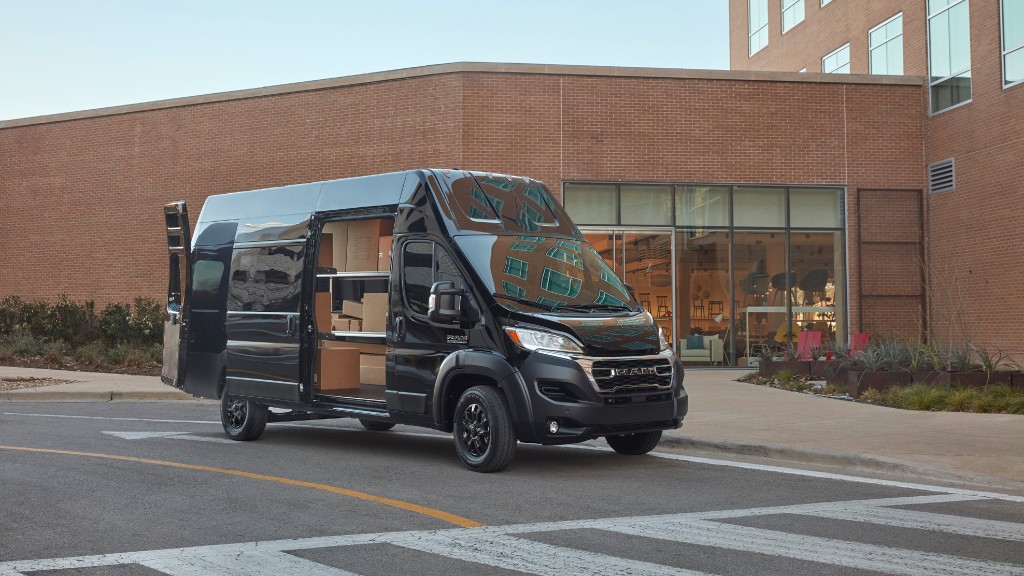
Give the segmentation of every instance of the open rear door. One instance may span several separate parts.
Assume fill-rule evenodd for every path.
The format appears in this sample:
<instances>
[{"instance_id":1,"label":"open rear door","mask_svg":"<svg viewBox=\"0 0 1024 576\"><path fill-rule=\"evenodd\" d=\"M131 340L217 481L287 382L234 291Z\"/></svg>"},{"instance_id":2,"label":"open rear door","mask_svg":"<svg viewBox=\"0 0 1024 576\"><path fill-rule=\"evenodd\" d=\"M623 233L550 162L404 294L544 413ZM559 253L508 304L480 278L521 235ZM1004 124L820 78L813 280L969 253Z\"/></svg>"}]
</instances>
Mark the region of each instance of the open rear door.
<instances>
[{"instance_id":1,"label":"open rear door","mask_svg":"<svg viewBox=\"0 0 1024 576\"><path fill-rule=\"evenodd\" d=\"M180 388L184 388L189 324L187 289L191 284L192 267L191 256L191 242L187 206L183 200L165 205L164 210L169 260L169 279L167 297L167 319L164 326L164 342L162 372L162 380L166 384Z\"/></svg>"}]
</instances>

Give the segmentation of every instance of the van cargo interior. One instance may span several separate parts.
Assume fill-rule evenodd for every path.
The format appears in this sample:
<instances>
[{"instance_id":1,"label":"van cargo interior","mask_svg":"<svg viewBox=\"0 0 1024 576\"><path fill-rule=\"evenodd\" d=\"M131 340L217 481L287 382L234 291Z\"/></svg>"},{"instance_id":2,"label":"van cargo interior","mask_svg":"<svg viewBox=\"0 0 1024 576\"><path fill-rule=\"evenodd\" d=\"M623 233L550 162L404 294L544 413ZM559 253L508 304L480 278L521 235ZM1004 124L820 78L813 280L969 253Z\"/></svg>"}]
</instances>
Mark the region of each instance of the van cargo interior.
<instances>
[{"instance_id":1,"label":"van cargo interior","mask_svg":"<svg viewBox=\"0 0 1024 576\"><path fill-rule=\"evenodd\" d=\"M385 324L388 302L393 226L391 219L327 222L323 227L317 259L317 283L314 309L318 338L314 380L316 392L321 395L372 400L384 400L386 367Z\"/></svg>"}]
</instances>

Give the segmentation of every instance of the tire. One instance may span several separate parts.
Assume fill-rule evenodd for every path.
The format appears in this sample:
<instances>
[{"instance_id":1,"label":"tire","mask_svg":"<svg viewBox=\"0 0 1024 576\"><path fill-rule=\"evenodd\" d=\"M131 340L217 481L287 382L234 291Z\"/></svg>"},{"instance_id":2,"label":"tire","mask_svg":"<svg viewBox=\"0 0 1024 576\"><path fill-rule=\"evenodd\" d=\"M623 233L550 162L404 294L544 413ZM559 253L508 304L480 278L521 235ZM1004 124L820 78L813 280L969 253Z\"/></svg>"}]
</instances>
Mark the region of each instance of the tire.
<instances>
[{"instance_id":1,"label":"tire","mask_svg":"<svg viewBox=\"0 0 1024 576\"><path fill-rule=\"evenodd\" d=\"M662 431L647 432L612 436L607 436L606 440L610 447L618 453L626 455L642 455L647 453L654 449L658 444L662 436Z\"/></svg>"},{"instance_id":2,"label":"tire","mask_svg":"<svg viewBox=\"0 0 1024 576\"><path fill-rule=\"evenodd\" d=\"M464 391L457 404L454 415L453 435L455 440L456 451L466 467L473 471L487 473L503 470L513 459L517 443L508 409L502 394L498 389L486 386L476 386Z\"/></svg>"},{"instance_id":3,"label":"tire","mask_svg":"<svg viewBox=\"0 0 1024 576\"><path fill-rule=\"evenodd\" d=\"M230 439L238 441L248 441L257 439L264 432L268 419L269 411L267 406L248 400L240 399L223 393L221 401L221 420L225 433Z\"/></svg>"},{"instance_id":4,"label":"tire","mask_svg":"<svg viewBox=\"0 0 1024 576\"><path fill-rule=\"evenodd\" d=\"M386 431L392 429L395 425L394 423L370 420L362 419L358 419L363 428L370 431Z\"/></svg>"}]
</instances>

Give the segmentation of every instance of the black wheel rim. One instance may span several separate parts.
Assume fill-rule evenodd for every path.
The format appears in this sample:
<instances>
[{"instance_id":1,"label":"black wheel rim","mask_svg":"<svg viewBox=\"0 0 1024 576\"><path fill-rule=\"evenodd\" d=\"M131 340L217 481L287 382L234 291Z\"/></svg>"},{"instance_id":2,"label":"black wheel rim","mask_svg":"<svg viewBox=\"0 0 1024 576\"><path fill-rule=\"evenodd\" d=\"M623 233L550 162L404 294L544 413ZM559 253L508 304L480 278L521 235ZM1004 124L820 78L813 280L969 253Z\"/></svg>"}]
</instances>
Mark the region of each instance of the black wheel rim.
<instances>
[{"instance_id":1,"label":"black wheel rim","mask_svg":"<svg viewBox=\"0 0 1024 576\"><path fill-rule=\"evenodd\" d=\"M475 402L468 405L462 413L460 418L461 437L462 443L468 453L474 457L479 458L485 455L490 445L490 430L489 419L483 406Z\"/></svg>"},{"instance_id":2,"label":"black wheel rim","mask_svg":"<svg viewBox=\"0 0 1024 576\"><path fill-rule=\"evenodd\" d=\"M232 400L225 409L225 417L229 428L234 429L240 429L244 425L247 415L247 402L240 400Z\"/></svg>"}]
</instances>

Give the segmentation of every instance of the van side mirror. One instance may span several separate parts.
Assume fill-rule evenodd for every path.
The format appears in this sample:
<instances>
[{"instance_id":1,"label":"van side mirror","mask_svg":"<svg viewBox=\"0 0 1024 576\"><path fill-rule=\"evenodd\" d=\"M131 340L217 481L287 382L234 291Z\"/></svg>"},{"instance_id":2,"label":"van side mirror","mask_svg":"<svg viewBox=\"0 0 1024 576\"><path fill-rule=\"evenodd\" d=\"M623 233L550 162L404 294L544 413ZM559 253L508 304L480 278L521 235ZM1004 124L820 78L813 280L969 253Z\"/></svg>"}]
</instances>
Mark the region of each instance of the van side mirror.
<instances>
[{"instance_id":1,"label":"van side mirror","mask_svg":"<svg viewBox=\"0 0 1024 576\"><path fill-rule=\"evenodd\" d=\"M452 281L438 281L433 284L430 291L427 316L430 321L437 324L453 324L457 322L466 327L479 321L480 317L479 311L468 296L465 290L456 288Z\"/></svg>"}]
</instances>

